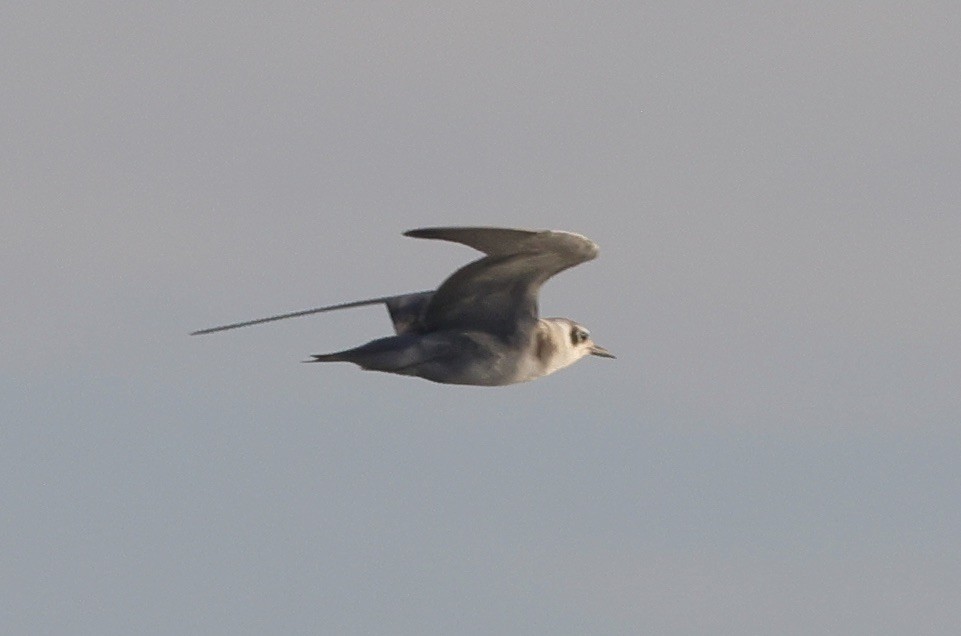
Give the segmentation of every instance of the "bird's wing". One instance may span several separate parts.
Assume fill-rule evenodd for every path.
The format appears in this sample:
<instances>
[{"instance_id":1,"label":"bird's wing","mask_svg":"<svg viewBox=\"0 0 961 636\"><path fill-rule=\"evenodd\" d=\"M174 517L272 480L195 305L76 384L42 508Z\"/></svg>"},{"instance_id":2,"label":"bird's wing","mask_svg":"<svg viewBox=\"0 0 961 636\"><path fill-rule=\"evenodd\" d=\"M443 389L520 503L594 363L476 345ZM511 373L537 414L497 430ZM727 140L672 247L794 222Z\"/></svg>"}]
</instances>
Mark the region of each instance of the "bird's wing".
<instances>
[{"instance_id":1,"label":"bird's wing","mask_svg":"<svg viewBox=\"0 0 961 636\"><path fill-rule=\"evenodd\" d=\"M200 330L193 332L189 335L200 335L285 319L303 316L334 310L379 304L384 303L387 307L397 335L420 329L422 324L422 318L433 291L424 291L415 293L369 299L316 308L303 310L257 319L234 323Z\"/></svg>"},{"instance_id":2,"label":"bird's wing","mask_svg":"<svg viewBox=\"0 0 961 636\"><path fill-rule=\"evenodd\" d=\"M435 239L461 243L489 255L507 255L519 253L532 243L539 241L543 242L543 238L537 239L547 232L518 229L483 227L447 227L443 228L426 228L407 231L403 234L409 237ZM553 234L562 234L557 231Z\"/></svg>"},{"instance_id":3,"label":"bird's wing","mask_svg":"<svg viewBox=\"0 0 961 636\"><path fill-rule=\"evenodd\" d=\"M444 281L427 304L423 320L424 327L431 331L445 329L471 329L504 336L532 328L538 315L537 296L540 286L552 276L566 269L595 258L598 253L597 245L588 238L573 233L554 231L536 231L496 228L428 228L405 232L406 236L446 240L461 243L482 251L486 256L458 270Z\"/></svg>"}]
</instances>

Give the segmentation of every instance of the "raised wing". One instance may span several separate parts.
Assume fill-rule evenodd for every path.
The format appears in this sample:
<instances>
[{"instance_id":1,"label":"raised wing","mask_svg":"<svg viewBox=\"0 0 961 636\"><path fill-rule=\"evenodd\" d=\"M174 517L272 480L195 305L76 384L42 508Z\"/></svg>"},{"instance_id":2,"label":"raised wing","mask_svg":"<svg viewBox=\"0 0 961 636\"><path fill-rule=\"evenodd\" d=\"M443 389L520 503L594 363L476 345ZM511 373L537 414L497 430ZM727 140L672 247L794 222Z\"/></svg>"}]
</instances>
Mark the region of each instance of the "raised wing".
<instances>
[{"instance_id":1,"label":"raised wing","mask_svg":"<svg viewBox=\"0 0 961 636\"><path fill-rule=\"evenodd\" d=\"M257 319L234 323L200 330L193 332L189 335L201 335L290 318L299 317L334 310L379 304L384 303L387 307L396 332L398 334L421 330L423 317L427 304L434 292L429 291L370 299L298 311Z\"/></svg>"},{"instance_id":2,"label":"raised wing","mask_svg":"<svg viewBox=\"0 0 961 636\"><path fill-rule=\"evenodd\" d=\"M428 228L405 232L406 236L454 241L483 251L487 256L471 263L452 274L437 290L426 306L423 323L426 330L467 329L482 331L505 337L533 328L538 314L537 295L541 285L555 274L596 257L599 249L593 241L577 234L555 231L535 231L500 228Z\"/></svg>"},{"instance_id":3,"label":"raised wing","mask_svg":"<svg viewBox=\"0 0 961 636\"><path fill-rule=\"evenodd\" d=\"M426 228L407 231L403 235L411 237L444 240L463 244L489 255L508 255L523 252L528 245L545 240L536 238L546 232L518 229L483 227L446 227L444 228Z\"/></svg>"}]
</instances>

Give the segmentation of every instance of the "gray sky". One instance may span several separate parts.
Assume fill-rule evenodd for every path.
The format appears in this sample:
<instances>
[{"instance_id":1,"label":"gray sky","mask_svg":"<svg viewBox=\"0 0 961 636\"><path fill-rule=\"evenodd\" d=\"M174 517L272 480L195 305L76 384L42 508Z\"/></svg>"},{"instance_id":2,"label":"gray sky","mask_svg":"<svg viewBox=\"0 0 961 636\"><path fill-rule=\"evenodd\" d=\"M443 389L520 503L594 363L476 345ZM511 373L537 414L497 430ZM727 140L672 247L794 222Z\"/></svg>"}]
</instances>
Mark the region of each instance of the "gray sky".
<instances>
[{"instance_id":1,"label":"gray sky","mask_svg":"<svg viewBox=\"0 0 961 636\"><path fill-rule=\"evenodd\" d=\"M637 634L955 634L961 624L961 86L961 9L948 3L605 3L270 3L254 9L230 3L100 3L9 4L0 11L0 293L0 481L2 558L0 632L14 634ZM542 312L581 320L618 360L588 360L539 382L500 389L443 386L336 365L301 366L304 356L365 342L390 330L385 311L368 308L197 338L186 334L201 327L357 298L430 288L476 255L463 247L404 239L402 230L438 223L566 229L587 234L601 244L602 258L559 276L543 290Z\"/></svg>"}]
</instances>

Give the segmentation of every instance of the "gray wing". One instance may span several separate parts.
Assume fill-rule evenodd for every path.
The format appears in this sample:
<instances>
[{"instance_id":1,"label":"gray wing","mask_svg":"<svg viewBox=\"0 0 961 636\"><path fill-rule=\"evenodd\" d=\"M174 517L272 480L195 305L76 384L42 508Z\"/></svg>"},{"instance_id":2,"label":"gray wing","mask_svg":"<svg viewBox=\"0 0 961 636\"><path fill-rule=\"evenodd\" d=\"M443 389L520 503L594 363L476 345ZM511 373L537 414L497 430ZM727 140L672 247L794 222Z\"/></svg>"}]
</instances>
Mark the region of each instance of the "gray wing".
<instances>
[{"instance_id":1,"label":"gray wing","mask_svg":"<svg viewBox=\"0 0 961 636\"><path fill-rule=\"evenodd\" d=\"M435 239L461 243L489 255L507 255L520 253L533 244L550 242L544 238L543 234L567 234L559 232L552 233L548 232L518 229L483 227L446 227L442 228L426 228L407 231L403 234L409 237Z\"/></svg>"},{"instance_id":2,"label":"gray wing","mask_svg":"<svg viewBox=\"0 0 961 636\"><path fill-rule=\"evenodd\" d=\"M234 323L200 330L191 333L190 335L200 335L285 319L303 316L334 310L373 305L382 303L386 305L397 334L421 330L423 316L427 305L434 292L429 291L370 299L298 311L252 320Z\"/></svg>"},{"instance_id":3,"label":"gray wing","mask_svg":"<svg viewBox=\"0 0 961 636\"><path fill-rule=\"evenodd\" d=\"M477 330L503 336L533 328L538 316L537 295L542 284L555 274L596 257L599 250L594 242L580 235L557 231L536 231L500 228L427 228L405 232L406 236L454 241L477 249L488 255L457 271L444 281L427 304L423 319L424 328L430 331L456 328Z\"/></svg>"}]
</instances>

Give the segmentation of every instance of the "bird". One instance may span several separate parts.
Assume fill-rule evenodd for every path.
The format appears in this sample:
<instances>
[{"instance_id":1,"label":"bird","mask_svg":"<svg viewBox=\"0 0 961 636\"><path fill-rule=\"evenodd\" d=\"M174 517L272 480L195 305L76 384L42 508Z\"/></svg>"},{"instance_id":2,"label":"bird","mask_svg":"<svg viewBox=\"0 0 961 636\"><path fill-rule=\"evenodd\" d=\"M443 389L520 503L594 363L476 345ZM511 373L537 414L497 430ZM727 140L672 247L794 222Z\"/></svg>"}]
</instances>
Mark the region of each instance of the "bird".
<instances>
[{"instance_id":1,"label":"bird","mask_svg":"<svg viewBox=\"0 0 961 636\"><path fill-rule=\"evenodd\" d=\"M569 268L596 258L599 251L596 243L582 235L564 231L485 227L434 227L404 231L407 237L455 242L478 250L485 255L455 271L435 290L380 297L315 308L199 330L190 335L206 334L262 323L340 309L382 304L387 307L396 335L376 339L357 347L332 353L312 355L306 362L351 362L366 370L418 377L438 383L485 386L500 386L536 380L569 366L588 355L614 359L614 355L594 342L587 328L570 319L557 317L541 318L538 314L538 294L542 285L553 276Z\"/></svg>"}]
</instances>

